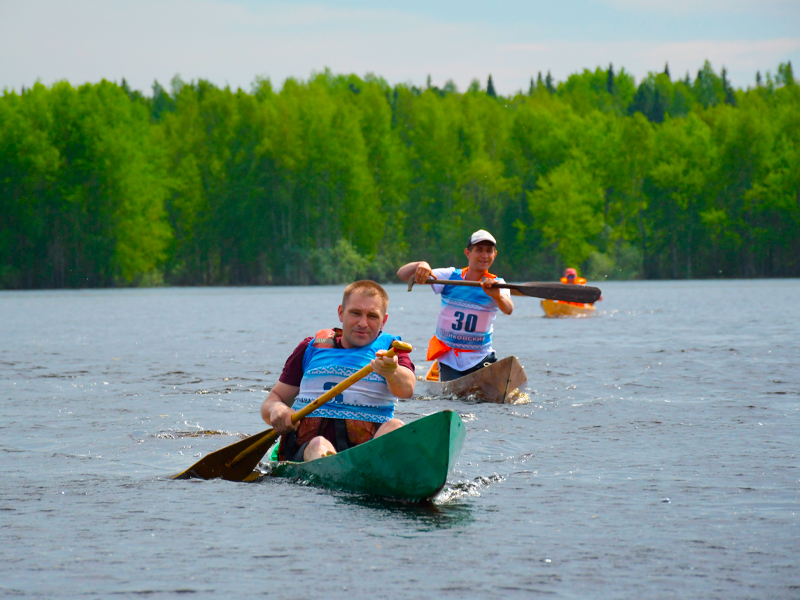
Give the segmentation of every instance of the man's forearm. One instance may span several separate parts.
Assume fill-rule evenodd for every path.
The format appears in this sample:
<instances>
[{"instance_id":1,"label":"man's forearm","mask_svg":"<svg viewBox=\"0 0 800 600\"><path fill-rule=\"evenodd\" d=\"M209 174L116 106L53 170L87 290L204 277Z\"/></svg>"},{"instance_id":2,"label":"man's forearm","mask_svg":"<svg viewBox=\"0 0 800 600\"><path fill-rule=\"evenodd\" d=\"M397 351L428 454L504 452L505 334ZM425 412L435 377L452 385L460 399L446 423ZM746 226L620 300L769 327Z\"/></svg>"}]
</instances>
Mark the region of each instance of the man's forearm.
<instances>
[{"instance_id":1,"label":"man's forearm","mask_svg":"<svg viewBox=\"0 0 800 600\"><path fill-rule=\"evenodd\" d=\"M496 300L500 311L507 315L512 314L514 306L512 300L508 297L504 295L500 295L499 299Z\"/></svg>"},{"instance_id":2,"label":"man's forearm","mask_svg":"<svg viewBox=\"0 0 800 600\"><path fill-rule=\"evenodd\" d=\"M290 406L299 391L299 387L295 386L290 386L279 381L270 392L261 407L261 415L263 420L274 427L276 426L276 420L283 414L292 412Z\"/></svg>"},{"instance_id":3,"label":"man's forearm","mask_svg":"<svg viewBox=\"0 0 800 600\"><path fill-rule=\"evenodd\" d=\"M406 264L398 269L397 274L400 279L406 282L411 276L415 274L417 267L422 261L417 261Z\"/></svg>"},{"instance_id":4,"label":"man's forearm","mask_svg":"<svg viewBox=\"0 0 800 600\"><path fill-rule=\"evenodd\" d=\"M268 396L262 405L261 410L262 417L265 422L270 425L273 425L273 418L275 409L278 405L288 408L281 398L273 390Z\"/></svg>"},{"instance_id":5,"label":"man's forearm","mask_svg":"<svg viewBox=\"0 0 800 600\"><path fill-rule=\"evenodd\" d=\"M389 377L386 378L388 388L393 395L399 398L409 399L413 396L416 380L416 376L408 367L398 366L397 370Z\"/></svg>"}]
</instances>

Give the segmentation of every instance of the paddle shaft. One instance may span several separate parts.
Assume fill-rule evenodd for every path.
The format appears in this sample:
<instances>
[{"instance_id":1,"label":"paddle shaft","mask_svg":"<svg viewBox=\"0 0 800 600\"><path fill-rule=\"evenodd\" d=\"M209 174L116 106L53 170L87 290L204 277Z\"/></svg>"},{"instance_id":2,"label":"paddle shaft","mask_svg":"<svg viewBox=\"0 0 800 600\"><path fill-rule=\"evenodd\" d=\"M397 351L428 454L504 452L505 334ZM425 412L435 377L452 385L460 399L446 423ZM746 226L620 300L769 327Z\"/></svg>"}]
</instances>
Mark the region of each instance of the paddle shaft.
<instances>
[{"instance_id":1,"label":"paddle shaft","mask_svg":"<svg viewBox=\"0 0 800 600\"><path fill-rule=\"evenodd\" d=\"M522 284L495 283L493 287L509 289L521 295L572 302L592 303L597 301L600 297L601 293L600 289L592 286L556 283L533 282ZM430 278L424 284L455 285L477 287L481 286L481 281L453 280L441 280ZM411 291L416 278L412 276L408 281L408 290Z\"/></svg>"},{"instance_id":2,"label":"paddle shaft","mask_svg":"<svg viewBox=\"0 0 800 600\"><path fill-rule=\"evenodd\" d=\"M310 404L292 414L291 421L295 424L312 412L332 399L358 381L370 374L373 370L370 363L352 375L329 390ZM275 440L278 436L274 429L272 431L241 452L232 459L224 464L228 467L233 467L247 456L260 450ZM397 349L404 353L411 350L410 345L395 341L387 353L382 356L394 357Z\"/></svg>"}]
</instances>

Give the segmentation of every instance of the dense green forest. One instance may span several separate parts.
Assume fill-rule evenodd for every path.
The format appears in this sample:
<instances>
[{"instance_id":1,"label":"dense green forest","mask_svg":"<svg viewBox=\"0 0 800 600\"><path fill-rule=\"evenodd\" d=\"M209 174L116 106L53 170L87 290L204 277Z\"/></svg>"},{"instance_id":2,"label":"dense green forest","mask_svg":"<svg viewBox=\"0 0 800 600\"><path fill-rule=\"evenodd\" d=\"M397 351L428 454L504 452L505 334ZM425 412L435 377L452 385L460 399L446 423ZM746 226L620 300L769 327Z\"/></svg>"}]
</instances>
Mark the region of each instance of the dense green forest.
<instances>
[{"instance_id":1,"label":"dense green forest","mask_svg":"<svg viewBox=\"0 0 800 600\"><path fill-rule=\"evenodd\" d=\"M461 265L468 233L483 227L497 236L499 253L494 271L511 280L555 280L566 266L576 266L588 279L800 276L800 89L787 62L746 90L735 89L707 63L694 78L672 79L668 68L637 83L624 69L586 70L560 83L540 74L514 97L497 96L490 76L485 89L477 80L462 94L450 80L444 87L389 86L382 78L317 74L305 82L289 78L277 92L269 80L257 79L249 92L174 78L169 91L154 83L151 97L107 80L74 88L67 82L2 93L0 100L0 288L47 288L169 284L186 285L337 283L364 277L387 281L404 261L425 259L435 266Z\"/></svg>"}]
</instances>

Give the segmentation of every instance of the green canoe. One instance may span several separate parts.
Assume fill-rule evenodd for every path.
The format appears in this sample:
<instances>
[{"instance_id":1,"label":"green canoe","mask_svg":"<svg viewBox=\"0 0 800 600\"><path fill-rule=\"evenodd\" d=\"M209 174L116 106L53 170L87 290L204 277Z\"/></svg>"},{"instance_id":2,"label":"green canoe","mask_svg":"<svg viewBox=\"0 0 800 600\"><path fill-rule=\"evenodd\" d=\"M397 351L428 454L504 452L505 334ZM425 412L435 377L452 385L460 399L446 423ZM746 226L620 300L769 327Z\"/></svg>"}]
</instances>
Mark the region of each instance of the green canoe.
<instances>
[{"instance_id":1,"label":"green canoe","mask_svg":"<svg viewBox=\"0 0 800 600\"><path fill-rule=\"evenodd\" d=\"M423 501L433 499L444 487L449 472L461 450L465 435L465 427L459 415L455 411L447 410L421 418L385 435L334 455L307 462L269 462L268 474L272 476L294 478L326 488L412 501Z\"/></svg>"}]
</instances>

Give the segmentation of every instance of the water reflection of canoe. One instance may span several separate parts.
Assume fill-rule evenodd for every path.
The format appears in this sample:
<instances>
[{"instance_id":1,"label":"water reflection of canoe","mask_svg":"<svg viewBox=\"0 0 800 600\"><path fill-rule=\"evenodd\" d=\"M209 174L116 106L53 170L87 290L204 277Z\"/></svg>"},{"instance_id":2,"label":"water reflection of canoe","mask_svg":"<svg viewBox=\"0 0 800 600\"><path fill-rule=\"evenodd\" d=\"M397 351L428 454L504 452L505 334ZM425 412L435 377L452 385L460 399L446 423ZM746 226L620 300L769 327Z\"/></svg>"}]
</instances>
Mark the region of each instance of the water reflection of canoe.
<instances>
[{"instance_id":1,"label":"water reflection of canoe","mask_svg":"<svg viewBox=\"0 0 800 600\"><path fill-rule=\"evenodd\" d=\"M585 317L592 316L596 309L593 304L585 303L570 303L546 299L540 302L547 318L574 317Z\"/></svg>"},{"instance_id":2,"label":"water reflection of canoe","mask_svg":"<svg viewBox=\"0 0 800 600\"><path fill-rule=\"evenodd\" d=\"M307 462L269 462L270 475L293 478L325 488L410 501L428 501L438 494L445 484L450 469L459 455L465 436L465 427L459 415L450 409L414 421L392 432L334 455Z\"/></svg>"},{"instance_id":3,"label":"water reflection of canoe","mask_svg":"<svg viewBox=\"0 0 800 600\"><path fill-rule=\"evenodd\" d=\"M515 400L518 389L523 387L527 381L527 377L521 365L515 356L509 356L467 375L457 379L441 383L437 381L427 381L428 391L433 394L445 394L465 397L469 396L478 401L493 403L510 403Z\"/></svg>"}]
</instances>

